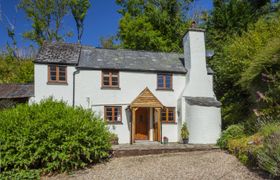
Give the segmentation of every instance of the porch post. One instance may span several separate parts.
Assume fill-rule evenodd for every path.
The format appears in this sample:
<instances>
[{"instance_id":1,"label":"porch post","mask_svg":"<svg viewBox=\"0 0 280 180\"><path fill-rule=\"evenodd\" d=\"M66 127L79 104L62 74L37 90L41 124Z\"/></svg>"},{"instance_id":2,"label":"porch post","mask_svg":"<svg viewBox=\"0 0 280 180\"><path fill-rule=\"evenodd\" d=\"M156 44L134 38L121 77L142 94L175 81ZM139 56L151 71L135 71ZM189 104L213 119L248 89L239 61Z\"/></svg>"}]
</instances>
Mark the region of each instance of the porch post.
<instances>
[{"instance_id":1,"label":"porch post","mask_svg":"<svg viewBox=\"0 0 280 180\"><path fill-rule=\"evenodd\" d=\"M135 142L135 132L136 118L136 112L138 108L132 108L132 123L131 121L132 125L131 134L132 132L131 137L131 144Z\"/></svg>"},{"instance_id":2,"label":"porch post","mask_svg":"<svg viewBox=\"0 0 280 180\"><path fill-rule=\"evenodd\" d=\"M161 113L161 108L156 108L157 114L157 123L158 121L157 126L158 131L157 138L160 143L162 142L161 137L161 132L162 134L161 130L162 132L161 125L161 117L160 119Z\"/></svg>"}]
</instances>

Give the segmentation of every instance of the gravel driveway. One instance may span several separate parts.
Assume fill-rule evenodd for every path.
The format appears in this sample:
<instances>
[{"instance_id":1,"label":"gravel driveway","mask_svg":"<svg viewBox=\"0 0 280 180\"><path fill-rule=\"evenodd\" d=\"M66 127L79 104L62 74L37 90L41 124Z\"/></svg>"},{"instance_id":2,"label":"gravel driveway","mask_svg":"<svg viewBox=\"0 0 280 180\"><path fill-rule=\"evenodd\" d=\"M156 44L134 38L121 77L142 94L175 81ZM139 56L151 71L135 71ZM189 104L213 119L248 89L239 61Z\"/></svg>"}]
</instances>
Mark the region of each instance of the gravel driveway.
<instances>
[{"instance_id":1,"label":"gravel driveway","mask_svg":"<svg viewBox=\"0 0 280 180\"><path fill-rule=\"evenodd\" d=\"M262 179L255 174L251 172L244 166L233 156L220 151L198 151L196 152L190 152L166 154L129 157L114 158L105 163L96 165L88 169L75 172L73 175L65 175L65 174L43 179L71 179L94 180L110 180L114 179L118 180L127 179L161 179L159 180L170 179L174 180L177 179L210 180L216 180L220 179L225 180L241 180Z\"/></svg>"}]
</instances>

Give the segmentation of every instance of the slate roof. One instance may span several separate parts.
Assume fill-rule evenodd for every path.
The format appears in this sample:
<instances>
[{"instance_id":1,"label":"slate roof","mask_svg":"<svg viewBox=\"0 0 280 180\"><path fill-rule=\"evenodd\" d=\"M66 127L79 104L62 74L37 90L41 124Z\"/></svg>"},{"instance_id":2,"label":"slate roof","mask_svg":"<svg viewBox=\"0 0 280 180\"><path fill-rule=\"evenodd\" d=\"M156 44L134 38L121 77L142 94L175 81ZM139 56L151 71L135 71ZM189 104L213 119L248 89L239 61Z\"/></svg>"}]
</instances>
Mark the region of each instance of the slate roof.
<instances>
[{"instance_id":1,"label":"slate roof","mask_svg":"<svg viewBox=\"0 0 280 180\"><path fill-rule=\"evenodd\" d=\"M167 72L182 73L186 73L186 70L182 63L183 55L174 53L164 53L141 51L136 51L120 49L116 50L110 49L104 49L96 48L85 46L83 46L80 57L80 60L78 66L79 68L102 69L130 70L131 71L158 71Z\"/></svg>"},{"instance_id":2,"label":"slate roof","mask_svg":"<svg viewBox=\"0 0 280 180\"><path fill-rule=\"evenodd\" d=\"M60 43L44 43L39 52L35 61L33 62L37 63L48 64L48 63L63 64L74 65L81 69L111 69L133 71L149 71L166 72L181 73L185 74L187 71L184 66L184 55L176 53L151 52L145 51L137 51L121 49L106 49L98 48L87 46L82 46L78 44ZM212 68L207 67L208 74L213 74Z\"/></svg>"},{"instance_id":3,"label":"slate roof","mask_svg":"<svg viewBox=\"0 0 280 180\"><path fill-rule=\"evenodd\" d=\"M34 85L32 84L0 84L0 99L4 99L19 98L33 97L34 95Z\"/></svg>"},{"instance_id":4,"label":"slate roof","mask_svg":"<svg viewBox=\"0 0 280 180\"><path fill-rule=\"evenodd\" d=\"M221 102L217 101L215 98L207 97L185 97L186 102L191 105L206 106L210 107L211 106L216 107L220 107L222 105Z\"/></svg>"},{"instance_id":5,"label":"slate roof","mask_svg":"<svg viewBox=\"0 0 280 180\"><path fill-rule=\"evenodd\" d=\"M78 63L81 46L77 44L59 43L44 43L39 52L34 62L39 63L51 63L64 64L75 65Z\"/></svg>"}]
</instances>

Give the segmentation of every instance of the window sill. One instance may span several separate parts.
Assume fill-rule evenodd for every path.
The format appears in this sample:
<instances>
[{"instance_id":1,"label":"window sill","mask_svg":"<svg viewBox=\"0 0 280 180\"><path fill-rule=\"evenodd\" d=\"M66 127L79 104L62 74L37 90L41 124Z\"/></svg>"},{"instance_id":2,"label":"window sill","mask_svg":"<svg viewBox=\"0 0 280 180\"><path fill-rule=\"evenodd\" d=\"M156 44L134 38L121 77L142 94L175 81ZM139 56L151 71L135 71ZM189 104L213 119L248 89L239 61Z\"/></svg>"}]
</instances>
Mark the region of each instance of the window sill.
<instances>
[{"instance_id":1,"label":"window sill","mask_svg":"<svg viewBox=\"0 0 280 180\"><path fill-rule=\"evenodd\" d=\"M105 89L106 91L106 89L111 90L120 90L122 88L116 87L101 87L101 89Z\"/></svg>"},{"instance_id":2,"label":"window sill","mask_svg":"<svg viewBox=\"0 0 280 180\"><path fill-rule=\"evenodd\" d=\"M106 121L107 125L122 125L124 123L120 122L110 122Z\"/></svg>"},{"instance_id":3,"label":"window sill","mask_svg":"<svg viewBox=\"0 0 280 180\"><path fill-rule=\"evenodd\" d=\"M47 85L68 85L68 83L66 82L47 82Z\"/></svg>"},{"instance_id":4,"label":"window sill","mask_svg":"<svg viewBox=\"0 0 280 180\"><path fill-rule=\"evenodd\" d=\"M176 122L162 122L162 124L172 124L176 125L178 123Z\"/></svg>"},{"instance_id":5,"label":"window sill","mask_svg":"<svg viewBox=\"0 0 280 180\"><path fill-rule=\"evenodd\" d=\"M155 90L160 91L175 91L172 89L164 89L158 88Z\"/></svg>"}]
</instances>

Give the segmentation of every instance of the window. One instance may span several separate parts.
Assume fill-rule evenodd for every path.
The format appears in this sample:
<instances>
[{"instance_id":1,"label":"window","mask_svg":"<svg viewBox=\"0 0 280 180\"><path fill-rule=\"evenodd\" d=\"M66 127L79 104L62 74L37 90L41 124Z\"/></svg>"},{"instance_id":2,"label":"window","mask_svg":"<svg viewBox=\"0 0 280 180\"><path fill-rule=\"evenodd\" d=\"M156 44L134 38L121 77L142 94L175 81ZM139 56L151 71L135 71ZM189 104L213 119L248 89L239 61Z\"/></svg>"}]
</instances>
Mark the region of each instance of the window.
<instances>
[{"instance_id":1,"label":"window","mask_svg":"<svg viewBox=\"0 0 280 180\"><path fill-rule=\"evenodd\" d=\"M168 73L160 73L162 74L158 74L157 77L157 88L160 89L172 89L172 74Z\"/></svg>"},{"instance_id":2,"label":"window","mask_svg":"<svg viewBox=\"0 0 280 180\"><path fill-rule=\"evenodd\" d=\"M61 83L66 83L67 81L67 68L66 66L56 65L49 65L48 68L48 82Z\"/></svg>"},{"instance_id":3,"label":"window","mask_svg":"<svg viewBox=\"0 0 280 180\"><path fill-rule=\"evenodd\" d=\"M175 122L175 108L171 107L167 108L166 108L162 110L161 114L161 118L162 122Z\"/></svg>"},{"instance_id":4,"label":"window","mask_svg":"<svg viewBox=\"0 0 280 180\"><path fill-rule=\"evenodd\" d=\"M122 108L119 106L105 106L105 111L104 115L106 120L108 121L106 122L113 123L121 123L122 119L122 112L121 114Z\"/></svg>"},{"instance_id":5,"label":"window","mask_svg":"<svg viewBox=\"0 0 280 180\"><path fill-rule=\"evenodd\" d=\"M117 71L102 71L102 87L114 88L118 88L119 86L119 72Z\"/></svg>"}]
</instances>

